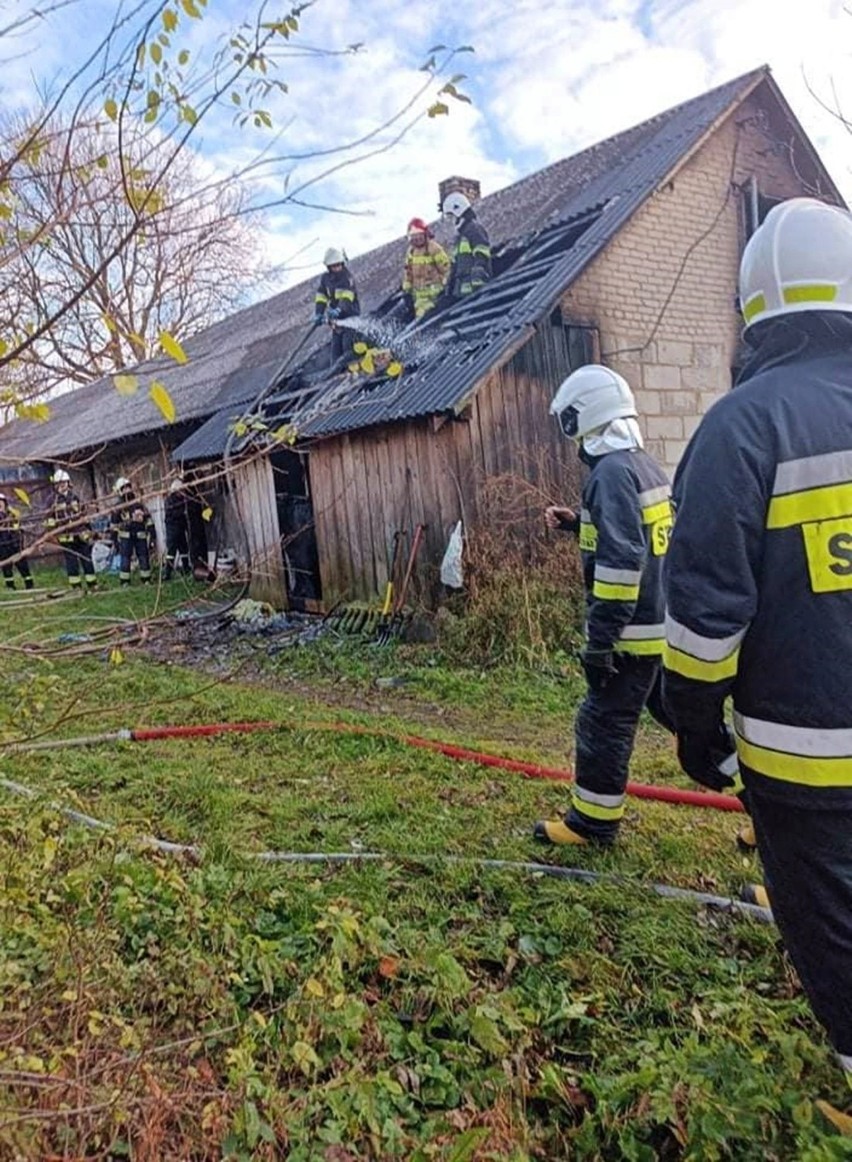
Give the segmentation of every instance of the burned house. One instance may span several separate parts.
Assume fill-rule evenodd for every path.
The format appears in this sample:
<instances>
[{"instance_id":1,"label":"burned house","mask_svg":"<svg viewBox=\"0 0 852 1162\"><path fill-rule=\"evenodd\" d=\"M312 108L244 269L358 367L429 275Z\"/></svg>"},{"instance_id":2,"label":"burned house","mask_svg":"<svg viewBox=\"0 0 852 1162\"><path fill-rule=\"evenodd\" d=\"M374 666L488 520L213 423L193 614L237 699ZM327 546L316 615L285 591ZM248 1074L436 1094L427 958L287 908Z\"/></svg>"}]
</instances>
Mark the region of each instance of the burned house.
<instances>
[{"instance_id":1,"label":"burned house","mask_svg":"<svg viewBox=\"0 0 852 1162\"><path fill-rule=\"evenodd\" d=\"M330 372L321 332L309 333L313 280L236 314L185 342L189 362L182 367L146 364L136 370L144 382L159 376L166 383L178 410L175 425L163 425L142 391L130 399L116 396L108 380L90 385L55 403L51 420L42 425L15 423L0 432L0 455L7 461L85 461L91 488L100 493L114 473L164 477L176 463L213 470L227 456L232 468L230 540L253 560L254 593L282 604L323 607L340 598L372 598L384 589L394 531L426 525L424 550L417 567L422 596L431 599L447 535L457 520L475 526L489 478L516 475L556 502L576 490L576 460L547 413L550 399L561 378L583 363L598 359L624 374L635 390L647 448L672 470L706 409L729 388L740 357L736 283L741 248L773 203L803 193L843 205L841 196L766 67L760 68L481 199L475 181L465 184L492 242L494 277L482 290L408 331L397 354L402 374ZM398 239L351 261L364 312L380 320L392 318L406 241ZM443 193L465 180L449 178Z\"/></svg>"}]
</instances>

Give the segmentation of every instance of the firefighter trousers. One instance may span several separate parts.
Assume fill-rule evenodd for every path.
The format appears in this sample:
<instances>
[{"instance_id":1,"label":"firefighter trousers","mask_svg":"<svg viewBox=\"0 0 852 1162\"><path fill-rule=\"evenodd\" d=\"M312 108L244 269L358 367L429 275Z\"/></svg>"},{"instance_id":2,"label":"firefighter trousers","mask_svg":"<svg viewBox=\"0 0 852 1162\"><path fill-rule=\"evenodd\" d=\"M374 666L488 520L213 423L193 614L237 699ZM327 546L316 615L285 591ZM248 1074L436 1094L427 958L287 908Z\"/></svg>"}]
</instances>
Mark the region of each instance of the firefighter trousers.
<instances>
[{"instance_id":1,"label":"firefighter trousers","mask_svg":"<svg viewBox=\"0 0 852 1162\"><path fill-rule=\"evenodd\" d=\"M29 562L27 558L21 558L15 564L7 563L7 558L14 556L22 550L22 540L19 532L14 532L5 536L0 536L0 568L7 588L14 588L13 570L17 568L18 572L23 580L26 588L33 588L33 581Z\"/></svg>"},{"instance_id":2,"label":"firefighter trousers","mask_svg":"<svg viewBox=\"0 0 852 1162\"><path fill-rule=\"evenodd\" d=\"M85 577L87 584L95 582L95 573L92 561L92 544L79 538L75 538L70 541L64 541L61 545L63 552L65 570L71 588L77 588L81 586L83 577Z\"/></svg>"},{"instance_id":3,"label":"firefighter trousers","mask_svg":"<svg viewBox=\"0 0 852 1162\"><path fill-rule=\"evenodd\" d=\"M119 534L119 542L120 566L119 579L121 584L129 584L131 579L131 565L134 551L138 562L139 576L142 581L150 581L151 574L149 541L147 533L129 532L123 532Z\"/></svg>"},{"instance_id":4,"label":"firefighter trousers","mask_svg":"<svg viewBox=\"0 0 852 1162\"><path fill-rule=\"evenodd\" d=\"M781 803L749 787L749 803L760 854L766 874L766 885L775 919L814 1013L826 1030L852 1085L852 803L847 810L809 810Z\"/></svg>"},{"instance_id":5,"label":"firefighter trousers","mask_svg":"<svg viewBox=\"0 0 852 1162\"><path fill-rule=\"evenodd\" d=\"M566 825L584 837L605 843L614 841L623 814L628 770L638 724L642 711L646 707L655 719L668 730L672 731L672 724L663 708L661 694L661 667L659 658L618 655L617 671L602 690L589 689L579 709L575 724L575 776L570 809L565 818Z\"/></svg>"}]
</instances>

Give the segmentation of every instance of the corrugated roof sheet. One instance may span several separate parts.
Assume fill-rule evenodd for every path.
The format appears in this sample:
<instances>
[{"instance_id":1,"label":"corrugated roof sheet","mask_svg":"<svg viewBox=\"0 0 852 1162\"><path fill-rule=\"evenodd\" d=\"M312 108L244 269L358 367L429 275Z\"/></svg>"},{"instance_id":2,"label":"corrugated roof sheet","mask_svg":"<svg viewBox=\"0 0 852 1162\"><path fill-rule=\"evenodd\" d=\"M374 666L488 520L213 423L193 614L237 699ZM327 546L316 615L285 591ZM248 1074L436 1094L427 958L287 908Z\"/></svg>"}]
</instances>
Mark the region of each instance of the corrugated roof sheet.
<instances>
[{"instance_id":1,"label":"corrugated roof sheet","mask_svg":"<svg viewBox=\"0 0 852 1162\"><path fill-rule=\"evenodd\" d=\"M693 99L480 200L476 212L489 231L495 252L519 249L523 256L467 303L458 304L427 330L440 340L432 353L397 381L387 381L347 397L340 381L326 385L336 402L309 415L302 408L305 434L321 435L447 410L457 405L486 371L512 350L525 330L546 312L562 292L711 125L769 74L764 67ZM223 432L222 417L259 394L264 375L272 375L302 339L311 320L315 278L216 323L183 343L189 359L183 366L159 359L136 368L142 387L131 398L117 395L108 377L52 401L52 418L41 426L17 420L0 431L0 456L22 459L54 459L165 426L145 390L154 377L163 380L172 397L180 424L213 416L216 422L195 446L217 454L213 431ZM365 315L375 310L397 289L406 243L402 237L351 261ZM533 270L534 256L545 251L548 236L556 248L587 215L586 229L563 253L546 254ZM305 344L305 356L314 354L324 339L320 331ZM468 337L454 338L455 325ZM438 236L448 228L438 223Z\"/></svg>"}]
</instances>

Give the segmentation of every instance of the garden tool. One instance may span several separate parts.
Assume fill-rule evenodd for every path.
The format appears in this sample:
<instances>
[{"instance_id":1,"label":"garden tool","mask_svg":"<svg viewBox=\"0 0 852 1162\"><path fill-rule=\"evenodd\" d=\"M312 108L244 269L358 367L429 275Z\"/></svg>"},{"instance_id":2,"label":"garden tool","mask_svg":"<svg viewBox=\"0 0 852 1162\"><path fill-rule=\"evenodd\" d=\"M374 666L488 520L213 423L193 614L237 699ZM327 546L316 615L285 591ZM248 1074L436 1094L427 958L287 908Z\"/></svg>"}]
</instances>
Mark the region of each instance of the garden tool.
<instances>
[{"instance_id":1,"label":"garden tool","mask_svg":"<svg viewBox=\"0 0 852 1162\"><path fill-rule=\"evenodd\" d=\"M405 530L398 530L394 532L392 558L385 596L377 629L377 644L381 644L385 639L389 624L389 618L393 607L394 587L400 564L403 539L405 535Z\"/></svg>"},{"instance_id":2,"label":"garden tool","mask_svg":"<svg viewBox=\"0 0 852 1162\"><path fill-rule=\"evenodd\" d=\"M404 623L404 617L403 610L417 554L427 525L417 524L401 588L393 606L393 612L389 622L384 632L377 636L377 644L385 644L395 637L399 636Z\"/></svg>"}]
</instances>

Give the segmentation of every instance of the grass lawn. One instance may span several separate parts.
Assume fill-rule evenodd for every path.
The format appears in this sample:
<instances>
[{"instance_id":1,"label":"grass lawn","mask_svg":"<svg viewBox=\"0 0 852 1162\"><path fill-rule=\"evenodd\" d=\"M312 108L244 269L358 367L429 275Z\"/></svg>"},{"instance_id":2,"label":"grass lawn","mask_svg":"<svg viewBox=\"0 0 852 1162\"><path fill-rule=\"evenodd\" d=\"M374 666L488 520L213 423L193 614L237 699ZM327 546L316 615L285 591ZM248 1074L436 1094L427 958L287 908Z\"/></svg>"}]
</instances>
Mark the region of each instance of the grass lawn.
<instances>
[{"instance_id":1,"label":"grass lawn","mask_svg":"<svg viewBox=\"0 0 852 1162\"><path fill-rule=\"evenodd\" d=\"M544 853L530 842L531 823L565 805L566 788L408 747L397 736L415 733L553 765L568 765L572 715L582 689L575 674L449 667L437 646L371 648L367 642L327 640L270 655L247 638L226 652L211 635L211 665L188 668L179 642L148 655L159 629L138 645L138 622L192 596L186 583L119 591L113 578L106 593L23 605L21 592L0 597L0 742L98 733L143 725L271 719L282 725L272 732L0 754L0 774L38 792L33 800L0 791L0 1158L388 1160L663 1159L821 1160L852 1157L852 1144L831 1134L813 1107L817 1096L848 1105L842 1079L769 925L654 896L644 885L655 881L729 896L760 871L734 849L738 816L632 800L620 842L611 852ZM668 739L649 722L642 730L633 770L636 781L681 783ZM478 859L570 861L616 878L593 886L477 865ZM343 865L262 863L251 853L381 851L385 859ZM204 848L200 861L157 853L140 841L148 834ZM54 805L73 807L115 826L101 833L68 821ZM346 734L327 728L341 722L374 727L375 735Z\"/></svg>"}]
</instances>

